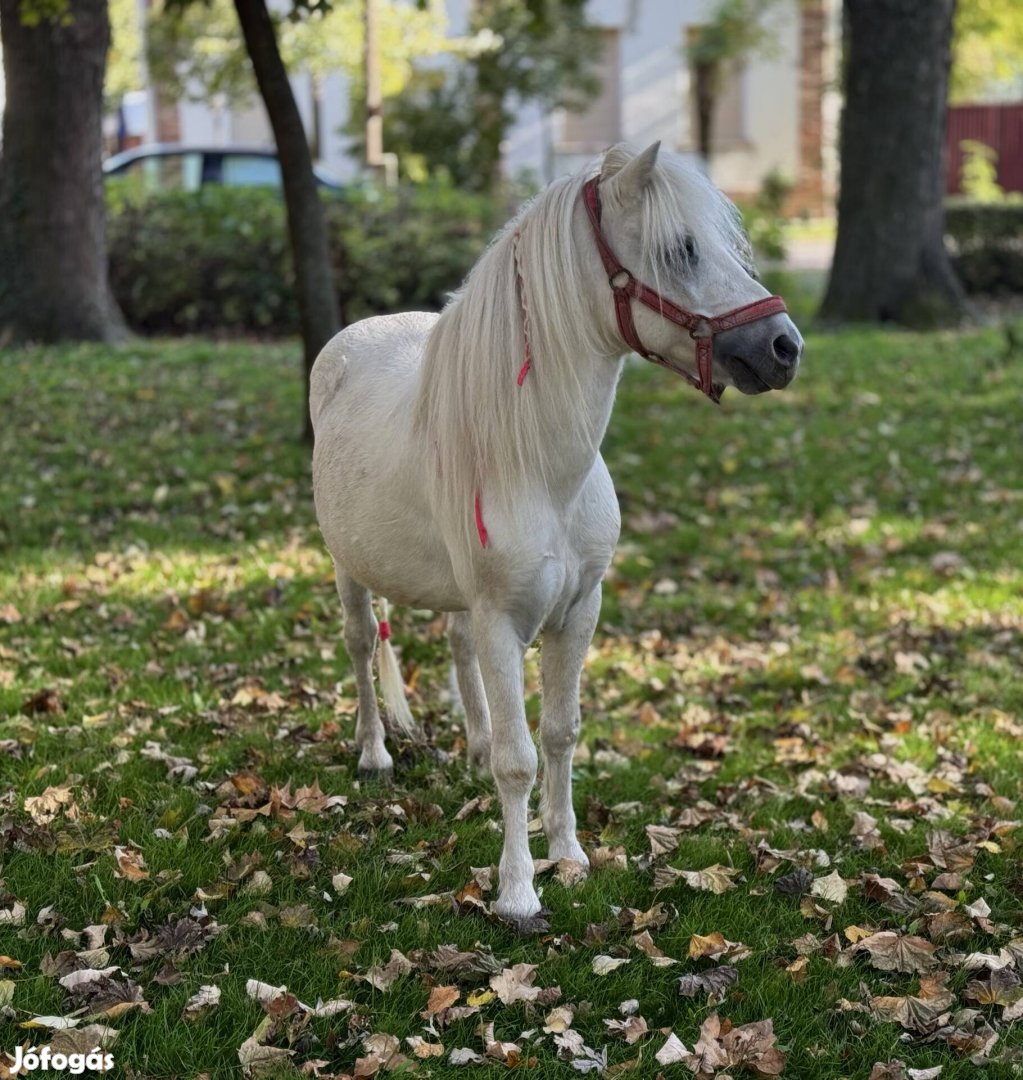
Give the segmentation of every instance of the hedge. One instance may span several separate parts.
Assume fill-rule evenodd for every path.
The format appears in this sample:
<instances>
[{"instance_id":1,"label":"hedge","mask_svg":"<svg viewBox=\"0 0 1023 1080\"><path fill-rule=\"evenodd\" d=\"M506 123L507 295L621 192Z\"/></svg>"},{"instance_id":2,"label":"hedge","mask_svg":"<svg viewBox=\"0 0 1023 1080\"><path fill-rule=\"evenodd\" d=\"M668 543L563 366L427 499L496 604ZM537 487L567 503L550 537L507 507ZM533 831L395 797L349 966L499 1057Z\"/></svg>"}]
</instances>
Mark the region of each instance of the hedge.
<instances>
[{"instance_id":1,"label":"hedge","mask_svg":"<svg viewBox=\"0 0 1023 1080\"><path fill-rule=\"evenodd\" d=\"M278 194L264 189L208 187L196 192L167 192L145 196L112 185L109 196L108 248L112 288L130 326L139 331L167 333L213 331L289 334L298 330L298 318L283 202ZM421 186L393 191L351 190L342 197L324 197L335 280L344 322L398 310L442 308L448 292L459 285L502 219L495 201L439 186Z\"/></svg>"},{"instance_id":2,"label":"hedge","mask_svg":"<svg viewBox=\"0 0 1023 1080\"><path fill-rule=\"evenodd\" d=\"M988 203L953 200L946 205L946 244L957 272L968 293L990 294L1023 293L1023 200Z\"/></svg>"}]
</instances>

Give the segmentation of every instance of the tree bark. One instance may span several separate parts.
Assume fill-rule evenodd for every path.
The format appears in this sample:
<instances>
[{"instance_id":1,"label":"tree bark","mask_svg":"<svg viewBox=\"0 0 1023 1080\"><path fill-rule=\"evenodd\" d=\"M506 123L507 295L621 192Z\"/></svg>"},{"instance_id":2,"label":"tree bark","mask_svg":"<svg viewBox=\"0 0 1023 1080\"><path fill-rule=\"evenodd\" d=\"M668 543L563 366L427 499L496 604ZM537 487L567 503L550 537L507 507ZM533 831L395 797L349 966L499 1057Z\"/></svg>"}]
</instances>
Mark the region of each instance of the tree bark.
<instances>
[{"instance_id":1,"label":"tree bark","mask_svg":"<svg viewBox=\"0 0 1023 1080\"><path fill-rule=\"evenodd\" d=\"M713 124L717 93L720 82L720 61L697 60L693 66L697 122L697 134L698 152L708 173L713 149Z\"/></svg>"},{"instance_id":2,"label":"tree bark","mask_svg":"<svg viewBox=\"0 0 1023 1080\"><path fill-rule=\"evenodd\" d=\"M943 245L944 211L944 131L954 0L845 0L845 97L840 136L841 179L835 256L821 315L827 321L893 321L914 327L958 322L966 312L964 296Z\"/></svg>"},{"instance_id":3,"label":"tree bark","mask_svg":"<svg viewBox=\"0 0 1023 1080\"><path fill-rule=\"evenodd\" d=\"M22 21L22 0L0 0L0 21L6 89L0 168L0 339L43 340L78 339L112 341L125 336L124 324L108 286L105 244L105 208L101 167L102 143L103 79L111 35L106 0L69 0L67 18L41 19L33 26Z\"/></svg>"},{"instance_id":4,"label":"tree bark","mask_svg":"<svg viewBox=\"0 0 1023 1080\"><path fill-rule=\"evenodd\" d=\"M308 408L309 375L320 349L342 328L337 297L333 282L324 213L312 166L312 160L304 128L278 47L274 26L264 0L233 0L261 96L271 123L281 169L295 277L304 355L305 393L303 436L308 442L313 438Z\"/></svg>"}]
</instances>

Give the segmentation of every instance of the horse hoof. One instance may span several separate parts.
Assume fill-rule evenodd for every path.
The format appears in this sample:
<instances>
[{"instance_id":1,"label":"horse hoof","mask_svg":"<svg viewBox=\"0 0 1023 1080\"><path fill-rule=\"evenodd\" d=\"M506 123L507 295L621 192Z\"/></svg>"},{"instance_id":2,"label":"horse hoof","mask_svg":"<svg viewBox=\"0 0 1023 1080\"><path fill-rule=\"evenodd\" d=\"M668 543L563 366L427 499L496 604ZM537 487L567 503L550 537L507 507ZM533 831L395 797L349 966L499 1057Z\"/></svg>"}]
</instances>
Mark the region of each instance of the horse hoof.
<instances>
[{"instance_id":1,"label":"horse hoof","mask_svg":"<svg viewBox=\"0 0 1023 1080\"><path fill-rule=\"evenodd\" d=\"M360 782L380 784L386 786L391 786L393 782L394 771L393 766L379 767L364 766L360 765L357 770L357 774Z\"/></svg>"},{"instance_id":2,"label":"horse hoof","mask_svg":"<svg viewBox=\"0 0 1023 1080\"><path fill-rule=\"evenodd\" d=\"M513 887L502 892L493 907L494 914L503 921L512 925L521 933L535 932L531 926L542 915L542 905L533 887L529 884Z\"/></svg>"},{"instance_id":3,"label":"horse hoof","mask_svg":"<svg viewBox=\"0 0 1023 1080\"><path fill-rule=\"evenodd\" d=\"M550 930L549 913L546 909L541 908L534 914L527 916L520 916L502 915L495 911L498 921L509 928L520 936L525 937L546 933Z\"/></svg>"},{"instance_id":4,"label":"horse hoof","mask_svg":"<svg viewBox=\"0 0 1023 1080\"><path fill-rule=\"evenodd\" d=\"M577 841L566 844L550 844L548 859L559 862L566 860L579 864L581 868L581 873L584 877L589 873L590 865L588 857Z\"/></svg>"}]
</instances>

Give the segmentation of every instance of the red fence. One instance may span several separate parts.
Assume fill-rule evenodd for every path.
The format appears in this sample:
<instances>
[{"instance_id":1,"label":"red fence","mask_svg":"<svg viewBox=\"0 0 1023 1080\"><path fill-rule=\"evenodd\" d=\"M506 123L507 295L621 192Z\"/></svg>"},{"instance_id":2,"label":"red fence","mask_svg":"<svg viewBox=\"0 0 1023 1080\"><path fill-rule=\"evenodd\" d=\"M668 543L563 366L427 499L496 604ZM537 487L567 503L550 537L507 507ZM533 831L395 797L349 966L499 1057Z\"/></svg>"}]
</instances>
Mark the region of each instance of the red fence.
<instances>
[{"instance_id":1,"label":"red fence","mask_svg":"<svg viewBox=\"0 0 1023 1080\"><path fill-rule=\"evenodd\" d=\"M946 193L960 194L961 169L964 159L960 145L963 140L976 140L995 150L998 155L997 166L998 182L1005 191L1023 192L1023 102L999 105L973 105L953 106L948 109L946 124Z\"/></svg>"}]
</instances>

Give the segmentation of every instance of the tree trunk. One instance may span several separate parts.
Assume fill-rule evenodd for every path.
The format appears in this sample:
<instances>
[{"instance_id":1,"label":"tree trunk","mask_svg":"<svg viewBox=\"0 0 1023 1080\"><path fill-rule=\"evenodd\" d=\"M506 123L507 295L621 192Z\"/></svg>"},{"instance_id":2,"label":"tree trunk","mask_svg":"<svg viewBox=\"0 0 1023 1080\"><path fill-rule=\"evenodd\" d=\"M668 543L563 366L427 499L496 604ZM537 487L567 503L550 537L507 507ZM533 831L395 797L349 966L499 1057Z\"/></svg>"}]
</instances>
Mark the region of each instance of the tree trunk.
<instances>
[{"instance_id":1,"label":"tree trunk","mask_svg":"<svg viewBox=\"0 0 1023 1080\"><path fill-rule=\"evenodd\" d=\"M697 60L693 66L697 125L697 137L698 151L705 169L709 173L711 158L713 150L713 123L717 92L720 81L720 62L708 60Z\"/></svg>"},{"instance_id":2,"label":"tree trunk","mask_svg":"<svg viewBox=\"0 0 1023 1080\"><path fill-rule=\"evenodd\" d=\"M339 331L341 324L337 296L333 282L325 220L304 128L278 47L274 27L264 0L233 0L258 85L272 127L281 169L295 277L304 355L305 381L305 406L304 437L311 441L312 429L308 411L309 374L320 349Z\"/></svg>"},{"instance_id":3,"label":"tree trunk","mask_svg":"<svg viewBox=\"0 0 1023 1080\"><path fill-rule=\"evenodd\" d=\"M22 0L0 0L0 21L6 89L0 168L0 339L35 340L80 339L110 341L124 337L124 325L108 285L105 244L105 209L101 168L102 142L103 78L110 39L107 0L69 0L67 20L42 18L32 27L21 21Z\"/></svg>"},{"instance_id":4,"label":"tree trunk","mask_svg":"<svg viewBox=\"0 0 1023 1080\"><path fill-rule=\"evenodd\" d=\"M829 321L893 321L917 327L956 322L965 314L965 298L943 246L944 210L944 130L954 0L845 0L845 102L841 124L841 178L835 258L820 316Z\"/></svg>"}]
</instances>

